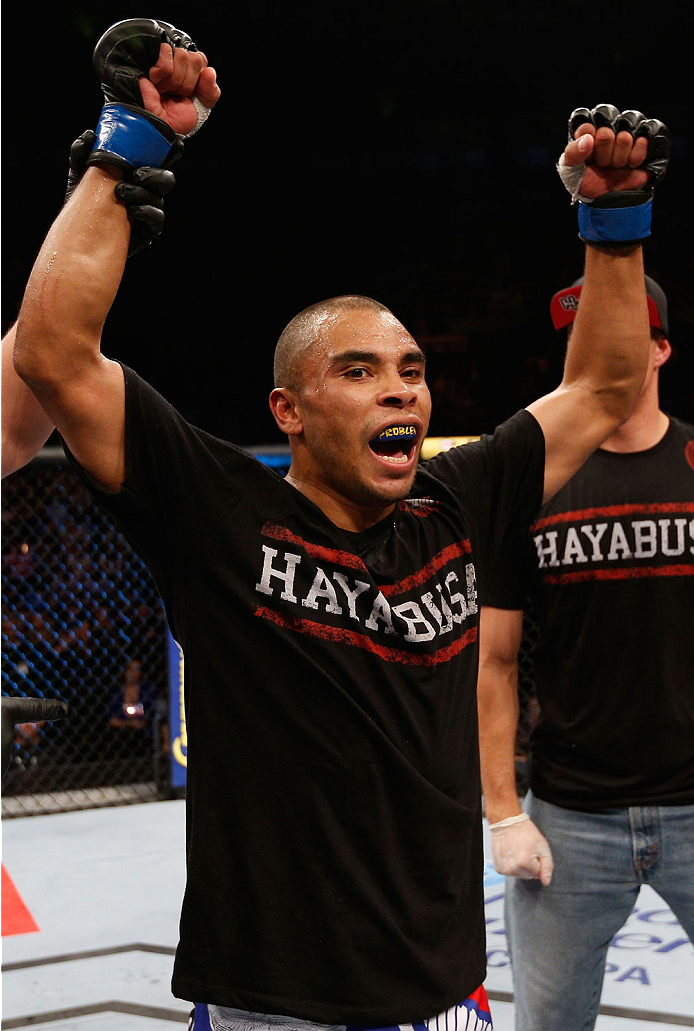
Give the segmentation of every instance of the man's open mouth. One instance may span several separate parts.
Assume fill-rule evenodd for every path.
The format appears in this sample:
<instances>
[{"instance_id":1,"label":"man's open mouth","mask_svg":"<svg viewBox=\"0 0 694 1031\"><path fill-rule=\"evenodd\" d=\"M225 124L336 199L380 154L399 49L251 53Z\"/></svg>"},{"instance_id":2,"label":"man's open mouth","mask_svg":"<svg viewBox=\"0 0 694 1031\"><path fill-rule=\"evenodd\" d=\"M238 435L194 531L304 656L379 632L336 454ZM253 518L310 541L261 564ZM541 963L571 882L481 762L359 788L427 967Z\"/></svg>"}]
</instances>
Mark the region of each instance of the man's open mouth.
<instances>
[{"instance_id":1,"label":"man's open mouth","mask_svg":"<svg viewBox=\"0 0 694 1031\"><path fill-rule=\"evenodd\" d=\"M386 428L369 442L370 449L380 457L388 461L399 463L407 463L410 459L419 434L415 425L409 424L396 424Z\"/></svg>"}]
</instances>

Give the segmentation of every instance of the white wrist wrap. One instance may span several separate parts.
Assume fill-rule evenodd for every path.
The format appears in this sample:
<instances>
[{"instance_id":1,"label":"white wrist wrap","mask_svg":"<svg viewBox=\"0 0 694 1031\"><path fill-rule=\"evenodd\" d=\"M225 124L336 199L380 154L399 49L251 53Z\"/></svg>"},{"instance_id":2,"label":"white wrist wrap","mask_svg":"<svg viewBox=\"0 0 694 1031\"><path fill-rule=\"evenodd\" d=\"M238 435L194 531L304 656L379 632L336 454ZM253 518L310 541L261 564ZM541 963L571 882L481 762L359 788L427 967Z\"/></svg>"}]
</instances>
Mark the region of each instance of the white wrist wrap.
<instances>
[{"instance_id":1,"label":"white wrist wrap","mask_svg":"<svg viewBox=\"0 0 694 1031\"><path fill-rule=\"evenodd\" d=\"M531 819L527 813L520 813L522 814L507 818L492 824L490 824L490 830L492 831L516 825Z\"/></svg>"},{"instance_id":2,"label":"white wrist wrap","mask_svg":"<svg viewBox=\"0 0 694 1031\"><path fill-rule=\"evenodd\" d=\"M564 164L564 155L562 154L556 166L559 175L565 187L570 194L574 203L581 201L584 203L591 203L590 199L583 197L580 193L580 186L586 167L585 161L578 165L571 166Z\"/></svg>"},{"instance_id":3,"label":"white wrist wrap","mask_svg":"<svg viewBox=\"0 0 694 1031\"><path fill-rule=\"evenodd\" d=\"M206 106L198 97L194 96L193 95L192 100L196 110L197 116L196 126L189 132L185 134L185 138L188 138L194 135L206 121L210 114L211 109Z\"/></svg>"}]
</instances>

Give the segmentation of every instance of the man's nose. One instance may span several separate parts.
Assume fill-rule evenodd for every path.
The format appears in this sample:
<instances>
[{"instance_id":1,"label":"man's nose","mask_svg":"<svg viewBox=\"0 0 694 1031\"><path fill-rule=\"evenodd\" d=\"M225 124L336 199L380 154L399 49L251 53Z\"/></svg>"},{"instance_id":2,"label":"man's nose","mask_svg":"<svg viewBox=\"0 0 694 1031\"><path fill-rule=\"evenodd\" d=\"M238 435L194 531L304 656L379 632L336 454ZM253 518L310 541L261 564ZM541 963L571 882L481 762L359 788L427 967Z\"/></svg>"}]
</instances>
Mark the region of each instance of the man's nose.
<instances>
[{"instance_id":1,"label":"man's nose","mask_svg":"<svg viewBox=\"0 0 694 1031\"><path fill-rule=\"evenodd\" d=\"M408 384L398 377L388 384L385 384L378 397L378 403L385 406L402 408L414 403L417 396L416 391Z\"/></svg>"}]
</instances>

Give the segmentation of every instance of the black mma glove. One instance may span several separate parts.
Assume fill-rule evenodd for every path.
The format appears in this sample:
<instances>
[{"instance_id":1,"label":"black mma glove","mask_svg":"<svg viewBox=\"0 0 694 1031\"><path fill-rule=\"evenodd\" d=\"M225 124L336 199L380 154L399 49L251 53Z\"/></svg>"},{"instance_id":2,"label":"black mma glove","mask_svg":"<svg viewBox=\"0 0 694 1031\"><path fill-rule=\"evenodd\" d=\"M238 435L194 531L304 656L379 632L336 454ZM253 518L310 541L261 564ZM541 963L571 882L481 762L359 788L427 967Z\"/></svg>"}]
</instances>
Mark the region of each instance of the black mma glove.
<instances>
[{"instance_id":1,"label":"black mma glove","mask_svg":"<svg viewBox=\"0 0 694 1031\"><path fill-rule=\"evenodd\" d=\"M648 141L647 158L640 168L648 173L648 179L642 187L636 190L612 191L593 199L583 197L579 191L586 165L566 166L561 158L556 168L574 202L578 202L579 235L584 242L608 246L624 246L640 242L650 235L653 188L666 174L670 152L670 135L666 125L655 119L647 119L641 112L630 110L621 112L612 105L603 104L592 109L578 108L571 113L568 125L568 140L573 141L575 131L581 124L590 123L597 128L608 126L616 134L624 130L631 132L632 138L645 137Z\"/></svg>"},{"instance_id":2,"label":"black mma glove","mask_svg":"<svg viewBox=\"0 0 694 1031\"><path fill-rule=\"evenodd\" d=\"M97 127L97 139L88 163L111 163L128 172L143 166L166 168L179 158L183 149L183 142L165 121L150 113L145 108L139 84L140 77L148 75L149 70L158 60L161 42L189 50L198 50L189 36L165 22L139 18L121 21L111 26L96 44L93 57L93 67L101 82L106 101ZM192 98L198 113L198 122L188 137L198 130L209 114L209 109L196 98Z\"/></svg>"},{"instance_id":3,"label":"black mma glove","mask_svg":"<svg viewBox=\"0 0 694 1031\"><path fill-rule=\"evenodd\" d=\"M130 172L129 181L119 182L115 188L115 196L126 207L131 224L131 234L128 257L132 256L145 248L161 233L164 223L163 198L175 187L175 177L170 170L141 167ZM83 176L96 140L96 133L87 129L71 146L65 202L69 199Z\"/></svg>"},{"instance_id":4,"label":"black mma glove","mask_svg":"<svg viewBox=\"0 0 694 1031\"><path fill-rule=\"evenodd\" d=\"M143 166L133 172L130 181L122 181L117 184L114 191L117 200L125 206L131 223L131 234L128 255L130 257L144 249L161 233L164 223L163 198L176 185L172 171Z\"/></svg>"},{"instance_id":5,"label":"black mma glove","mask_svg":"<svg viewBox=\"0 0 694 1031\"><path fill-rule=\"evenodd\" d=\"M63 701L39 698L13 697L7 697L3 696L1 700L1 748L2 776L6 773L8 768L15 736L15 726L21 723L36 722L63 718L67 715L68 704Z\"/></svg>"}]
</instances>

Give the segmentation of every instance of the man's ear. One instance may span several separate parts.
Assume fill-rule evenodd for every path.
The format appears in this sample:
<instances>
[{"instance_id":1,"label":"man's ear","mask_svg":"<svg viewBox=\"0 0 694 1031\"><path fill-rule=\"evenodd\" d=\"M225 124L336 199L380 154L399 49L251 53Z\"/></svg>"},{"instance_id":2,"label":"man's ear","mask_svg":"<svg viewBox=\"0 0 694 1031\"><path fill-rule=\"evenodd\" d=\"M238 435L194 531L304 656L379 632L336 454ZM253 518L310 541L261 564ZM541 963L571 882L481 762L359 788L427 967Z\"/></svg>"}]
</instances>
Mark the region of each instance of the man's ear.
<instances>
[{"instance_id":1,"label":"man's ear","mask_svg":"<svg viewBox=\"0 0 694 1031\"><path fill-rule=\"evenodd\" d=\"M672 348L668 338L663 335L659 335L655 341L656 346L654 363L656 368L658 368L665 364L670 357L672 352Z\"/></svg>"},{"instance_id":2,"label":"man's ear","mask_svg":"<svg viewBox=\"0 0 694 1031\"><path fill-rule=\"evenodd\" d=\"M269 406L277 424L281 431L290 436L300 434L303 430L303 424L299 408L298 399L294 391L289 388L280 388L272 389L269 399Z\"/></svg>"}]
</instances>

